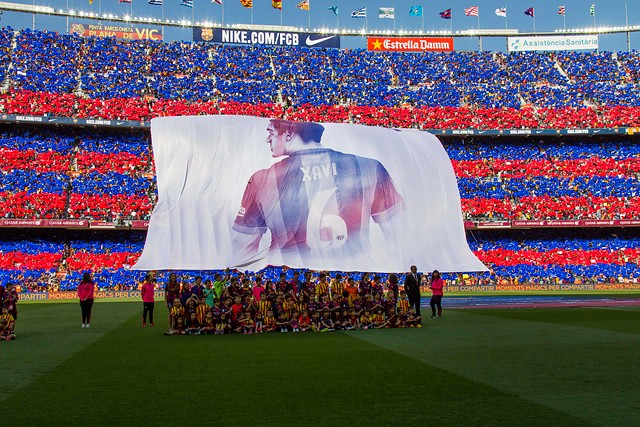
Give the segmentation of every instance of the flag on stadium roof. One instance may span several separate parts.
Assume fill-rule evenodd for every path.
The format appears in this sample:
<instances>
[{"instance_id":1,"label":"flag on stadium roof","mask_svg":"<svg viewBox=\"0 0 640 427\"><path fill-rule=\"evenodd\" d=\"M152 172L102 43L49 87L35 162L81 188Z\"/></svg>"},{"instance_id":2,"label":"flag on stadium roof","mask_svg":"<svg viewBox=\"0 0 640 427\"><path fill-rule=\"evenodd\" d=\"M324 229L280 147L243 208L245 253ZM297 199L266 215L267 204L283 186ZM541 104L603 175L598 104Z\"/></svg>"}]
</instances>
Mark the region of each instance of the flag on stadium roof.
<instances>
[{"instance_id":1,"label":"flag on stadium roof","mask_svg":"<svg viewBox=\"0 0 640 427\"><path fill-rule=\"evenodd\" d=\"M132 3L132 0L119 0L118 3Z\"/></svg>"},{"instance_id":2,"label":"flag on stadium roof","mask_svg":"<svg viewBox=\"0 0 640 427\"><path fill-rule=\"evenodd\" d=\"M531 8L526 9L524 13L524 14L529 16L534 17L534 7L529 7Z\"/></svg>"},{"instance_id":3,"label":"flag on stadium roof","mask_svg":"<svg viewBox=\"0 0 640 427\"><path fill-rule=\"evenodd\" d=\"M558 15L566 16L565 15L565 6L559 6L558 9Z\"/></svg>"},{"instance_id":4,"label":"flag on stadium roof","mask_svg":"<svg viewBox=\"0 0 640 427\"><path fill-rule=\"evenodd\" d=\"M466 16L475 16L477 17L479 13L478 10L478 6L472 6L463 10Z\"/></svg>"},{"instance_id":5,"label":"flag on stadium roof","mask_svg":"<svg viewBox=\"0 0 640 427\"><path fill-rule=\"evenodd\" d=\"M272 0L272 7L275 9L282 10L282 0Z\"/></svg>"},{"instance_id":6,"label":"flag on stadium roof","mask_svg":"<svg viewBox=\"0 0 640 427\"><path fill-rule=\"evenodd\" d=\"M332 11L337 17L338 15L338 6L332 6L325 8L329 11Z\"/></svg>"},{"instance_id":7,"label":"flag on stadium roof","mask_svg":"<svg viewBox=\"0 0 640 427\"><path fill-rule=\"evenodd\" d=\"M495 10L495 14L498 16L507 18L507 8L505 7L501 8L499 8Z\"/></svg>"},{"instance_id":8,"label":"flag on stadium roof","mask_svg":"<svg viewBox=\"0 0 640 427\"><path fill-rule=\"evenodd\" d=\"M419 17L423 16L423 7L421 6L411 6L410 10L409 11L409 16L414 16Z\"/></svg>"},{"instance_id":9,"label":"flag on stadium roof","mask_svg":"<svg viewBox=\"0 0 640 427\"><path fill-rule=\"evenodd\" d=\"M212 0L212 3L216 3L217 4L222 5L222 0Z\"/></svg>"},{"instance_id":10,"label":"flag on stadium roof","mask_svg":"<svg viewBox=\"0 0 640 427\"><path fill-rule=\"evenodd\" d=\"M393 7L380 7L379 10L378 17L381 19L395 19L395 8Z\"/></svg>"},{"instance_id":11,"label":"flag on stadium roof","mask_svg":"<svg viewBox=\"0 0 640 427\"><path fill-rule=\"evenodd\" d=\"M89 3L90 5L93 4L94 0L89 0Z\"/></svg>"},{"instance_id":12,"label":"flag on stadium roof","mask_svg":"<svg viewBox=\"0 0 640 427\"><path fill-rule=\"evenodd\" d=\"M148 3L148 4L153 5L163 5L163 0L149 0Z\"/></svg>"},{"instance_id":13,"label":"flag on stadium roof","mask_svg":"<svg viewBox=\"0 0 640 427\"><path fill-rule=\"evenodd\" d=\"M302 10L307 10L307 12L310 8L310 4L309 0L304 0L297 4L296 7Z\"/></svg>"},{"instance_id":14,"label":"flag on stadium roof","mask_svg":"<svg viewBox=\"0 0 640 427\"><path fill-rule=\"evenodd\" d=\"M590 7L589 11L591 16L595 16L596 11L596 7L595 4L592 4Z\"/></svg>"},{"instance_id":15,"label":"flag on stadium roof","mask_svg":"<svg viewBox=\"0 0 640 427\"><path fill-rule=\"evenodd\" d=\"M252 0L240 0L241 5L246 8L252 8L253 5Z\"/></svg>"},{"instance_id":16,"label":"flag on stadium roof","mask_svg":"<svg viewBox=\"0 0 640 427\"><path fill-rule=\"evenodd\" d=\"M363 7L359 9L353 11L351 15L352 18L366 18L367 16L366 11L366 7Z\"/></svg>"},{"instance_id":17,"label":"flag on stadium roof","mask_svg":"<svg viewBox=\"0 0 640 427\"><path fill-rule=\"evenodd\" d=\"M180 5L183 6L190 7L188 8L193 8L193 0L181 0L181 1Z\"/></svg>"},{"instance_id":18,"label":"flag on stadium roof","mask_svg":"<svg viewBox=\"0 0 640 427\"><path fill-rule=\"evenodd\" d=\"M452 19L452 9L448 9L440 13L440 17L443 19Z\"/></svg>"}]
</instances>

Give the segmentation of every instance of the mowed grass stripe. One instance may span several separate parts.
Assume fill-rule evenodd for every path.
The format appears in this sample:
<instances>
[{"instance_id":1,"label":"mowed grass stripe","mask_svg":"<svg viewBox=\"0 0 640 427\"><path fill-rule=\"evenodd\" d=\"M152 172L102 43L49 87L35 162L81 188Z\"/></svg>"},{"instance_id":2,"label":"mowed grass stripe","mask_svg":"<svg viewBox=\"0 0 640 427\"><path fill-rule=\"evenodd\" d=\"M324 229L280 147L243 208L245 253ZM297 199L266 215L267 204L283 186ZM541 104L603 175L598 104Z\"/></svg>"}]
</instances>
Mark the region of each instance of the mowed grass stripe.
<instances>
[{"instance_id":1,"label":"mowed grass stripe","mask_svg":"<svg viewBox=\"0 0 640 427\"><path fill-rule=\"evenodd\" d=\"M34 424L108 424L131 425L201 424L240 425L384 425L441 423L465 425L484 424L521 424L582 425L583 421L441 369L427 361L421 361L355 338L362 336L389 338L396 336L412 342L430 343L430 331L422 329L315 334L282 334L179 337L164 337L158 328L140 328L137 312L124 323L5 401L6 408L28 408L38 396L38 411L12 411L8 414L11 425Z\"/></svg>"},{"instance_id":2,"label":"mowed grass stripe","mask_svg":"<svg viewBox=\"0 0 640 427\"><path fill-rule=\"evenodd\" d=\"M0 359L2 367L2 374L0 382L0 402L22 387L53 369L71 356L102 337L126 320L134 308L132 304L96 304L93 311L94 317L91 328L87 330L81 329L81 316L79 304L61 303L63 304L19 304L19 315L16 324L17 340L0 343Z\"/></svg>"},{"instance_id":3,"label":"mowed grass stripe","mask_svg":"<svg viewBox=\"0 0 640 427\"><path fill-rule=\"evenodd\" d=\"M640 418L640 391L637 386L637 380L640 376L640 367L636 360L640 350L640 335L626 332L638 324L636 311L616 311L618 317L615 331L603 327L594 328L590 321L587 328L563 323L544 323L541 319L570 319L572 314L576 316L577 323L585 322L587 318L598 319L599 309L483 310L447 310L443 319L428 319L426 331L430 337L426 340L411 340L406 337L407 330L381 335L358 334L359 338L415 359L429 363L441 369L573 416L580 417L586 422L603 425L637 425ZM611 320L609 313L601 318L605 324Z\"/></svg>"},{"instance_id":4,"label":"mowed grass stripe","mask_svg":"<svg viewBox=\"0 0 640 427\"><path fill-rule=\"evenodd\" d=\"M619 310L616 308L564 308L559 310L553 309L529 309L507 310L481 310L476 314L491 316L506 319L532 321L547 323L553 323L605 330L637 334L640 334L640 307L629 307L625 310Z\"/></svg>"}]
</instances>

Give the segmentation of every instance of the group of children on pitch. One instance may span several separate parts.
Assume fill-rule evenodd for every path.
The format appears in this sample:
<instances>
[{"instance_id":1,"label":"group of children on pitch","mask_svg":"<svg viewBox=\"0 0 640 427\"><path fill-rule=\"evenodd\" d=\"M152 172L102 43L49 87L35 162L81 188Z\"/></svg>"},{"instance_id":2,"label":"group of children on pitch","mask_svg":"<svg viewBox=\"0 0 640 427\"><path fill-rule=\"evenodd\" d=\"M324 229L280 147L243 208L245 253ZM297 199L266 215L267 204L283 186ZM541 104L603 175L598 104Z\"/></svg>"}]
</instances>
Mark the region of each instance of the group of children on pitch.
<instances>
[{"instance_id":1,"label":"group of children on pitch","mask_svg":"<svg viewBox=\"0 0 640 427\"><path fill-rule=\"evenodd\" d=\"M329 283L322 273L316 284L306 280L301 286L287 282L283 278L273 287L269 282L265 287L259 277L253 282L247 278L242 278L242 286L234 276L221 289L220 295L208 300L213 304L208 306L206 297L193 292L184 304L179 297L167 302L170 312L170 329L167 335L225 334L236 333L248 334L270 332L325 332L339 330L355 330L422 327L421 319L410 306L405 291L398 292L397 287L385 290L375 277L369 287L356 288L352 278L343 283L339 275ZM203 288L204 293L215 287L209 284L209 288Z\"/></svg>"}]
</instances>

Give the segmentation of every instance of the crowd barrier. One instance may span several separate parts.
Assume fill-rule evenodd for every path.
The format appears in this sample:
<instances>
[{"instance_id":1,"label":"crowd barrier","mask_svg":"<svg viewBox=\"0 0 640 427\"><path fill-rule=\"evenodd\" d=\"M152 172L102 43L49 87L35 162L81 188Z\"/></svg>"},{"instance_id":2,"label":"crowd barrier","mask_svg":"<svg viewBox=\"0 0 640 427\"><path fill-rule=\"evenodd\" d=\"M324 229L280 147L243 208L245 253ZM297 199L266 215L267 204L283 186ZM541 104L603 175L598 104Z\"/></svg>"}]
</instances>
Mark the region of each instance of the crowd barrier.
<instances>
[{"instance_id":1,"label":"crowd barrier","mask_svg":"<svg viewBox=\"0 0 640 427\"><path fill-rule=\"evenodd\" d=\"M525 284L498 284L476 285L445 285L444 290L445 293L478 292L498 292L521 291L532 292L539 291L543 292L552 291L601 291L640 290L640 283L596 283L582 284L578 283L564 284L543 284L527 283ZM428 289L422 288L422 292L428 292Z\"/></svg>"},{"instance_id":2,"label":"crowd barrier","mask_svg":"<svg viewBox=\"0 0 640 427\"><path fill-rule=\"evenodd\" d=\"M24 301L49 300L69 300L78 298L76 291L66 291L64 292L24 292L18 293L19 297L19 300ZM141 299L141 291L137 290L124 291L96 291L94 295L96 299L109 298L137 298ZM164 297L164 290L156 290L155 295L156 301L161 301Z\"/></svg>"},{"instance_id":3,"label":"crowd barrier","mask_svg":"<svg viewBox=\"0 0 640 427\"><path fill-rule=\"evenodd\" d=\"M624 283L604 284L600 283L592 284L531 284L507 285L500 284L474 285L445 285L444 292L453 294L458 293L518 291L605 291L632 290L640 291L640 283ZM66 292L22 292L18 294L21 301L54 300L66 300L77 299L77 292L71 291ZM128 291L95 291L95 299L110 298L136 298L141 299L141 293L138 289ZM155 293L156 302L164 300L164 290L156 290ZM421 287L422 292L427 294L431 291L426 287Z\"/></svg>"}]
</instances>

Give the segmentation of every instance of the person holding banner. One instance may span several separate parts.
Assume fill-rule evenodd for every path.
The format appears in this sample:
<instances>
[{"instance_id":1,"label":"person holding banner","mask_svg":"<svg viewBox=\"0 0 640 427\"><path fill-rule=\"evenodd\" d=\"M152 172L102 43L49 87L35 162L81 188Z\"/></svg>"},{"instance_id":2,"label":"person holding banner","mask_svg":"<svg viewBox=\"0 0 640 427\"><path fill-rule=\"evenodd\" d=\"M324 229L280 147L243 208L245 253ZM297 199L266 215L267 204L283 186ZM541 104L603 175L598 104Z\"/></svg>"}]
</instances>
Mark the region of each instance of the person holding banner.
<instances>
[{"instance_id":1,"label":"person holding banner","mask_svg":"<svg viewBox=\"0 0 640 427\"><path fill-rule=\"evenodd\" d=\"M90 273L84 273L83 278L77 289L78 297L79 297L82 315L82 328L90 328L91 314L94 301L95 284L93 281Z\"/></svg>"},{"instance_id":2,"label":"person holding banner","mask_svg":"<svg viewBox=\"0 0 640 427\"><path fill-rule=\"evenodd\" d=\"M237 265L251 264L258 255L261 237L269 230L271 237L269 254L277 253L282 256L283 264L289 265L328 258L354 259L369 252L369 223L371 219L380 226L389 245L398 239L399 232L397 221L391 220L404 210L404 202L385 167L377 160L344 153L325 148L321 143L324 126L316 123L271 119L267 128L267 139L273 158L286 157L267 169L259 170L252 175L246 186L240 207L233 225L233 242Z\"/></svg>"}]
</instances>

